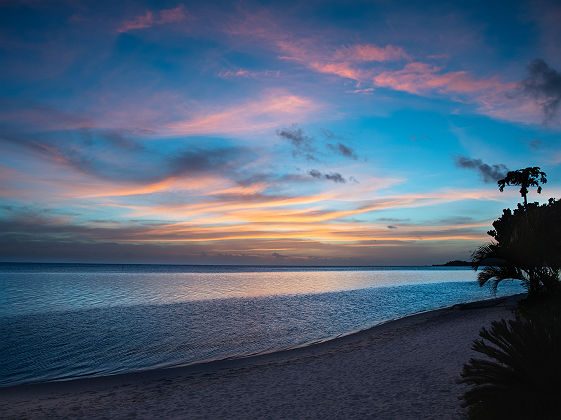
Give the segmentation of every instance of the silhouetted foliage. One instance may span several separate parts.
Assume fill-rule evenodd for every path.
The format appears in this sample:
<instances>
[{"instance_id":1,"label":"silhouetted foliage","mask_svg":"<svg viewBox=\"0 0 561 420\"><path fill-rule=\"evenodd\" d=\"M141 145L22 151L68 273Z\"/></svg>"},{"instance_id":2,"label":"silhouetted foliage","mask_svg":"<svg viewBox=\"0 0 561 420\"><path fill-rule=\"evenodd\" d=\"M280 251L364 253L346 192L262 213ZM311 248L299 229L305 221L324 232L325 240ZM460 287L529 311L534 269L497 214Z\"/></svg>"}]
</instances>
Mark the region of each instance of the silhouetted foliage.
<instances>
[{"instance_id":1,"label":"silhouetted foliage","mask_svg":"<svg viewBox=\"0 0 561 420\"><path fill-rule=\"evenodd\" d=\"M515 320L506 321L502 320L493 322L490 329L483 328L480 332L481 339L474 341L472 349L485 355L485 359L472 358L463 367L461 383L473 385L463 396L463 406L468 408L468 417L472 419L558 419L561 412L561 337L561 313L558 296L544 305L542 301L538 309L534 308L517 314Z\"/></svg>"},{"instance_id":2,"label":"silhouetted foliage","mask_svg":"<svg viewBox=\"0 0 561 420\"><path fill-rule=\"evenodd\" d=\"M560 419L561 407L561 309L561 290L559 278L561 270L561 201L550 199L547 204L527 203L528 188L535 185L541 194L541 183L547 183L546 175L538 166L509 172L505 178L498 181L500 192L507 185L519 185L524 204L513 210L505 209L501 217L493 222L493 230L487 232L495 241L480 247L472 254L472 265L475 270L481 269L477 277L481 286L489 282L495 290L504 279L520 279L528 289L528 298L521 304L514 320L492 322L490 329L483 328L480 332L481 339L475 340L472 349L487 357L483 359L470 359L463 369L461 382L472 386L463 396L464 406L468 408L468 417L472 419L507 419L517 418L540 419Z\"/></svg>"},{"instance_id":3,"label":"silhouetted foliage","mask_svg":"<svg viewBox=\"0 0 561 420\"><path fill-rule=\"evenodd\" d=\"M499 189L502 193L506 185L512 185L521 186L520 193L524 200L524 206L527 206L527 199L528 187L535 186L537 187L537 193L540 194L542 190L540 183L544 184L547 183L546 173L540 170L540 167L530 167L508 172L505 178L498 180Z\"/></svg>"},{"instance_id":4,"label":"silhouetted foliage","mask_svg":"<svg viewBox=\"0 0 561 420\"><path fill-rule=\"evenodd\" d=\"M547 204L530 203L525 208L520 205L513 212L509 209L503 210L503 215L493 223L494 230L487 232L496 242L481 246L472 254L472 266L475 270L482 269L478 274L478 280L481 286L491 281L492 288L496 289L500 281L507 279L517 279L523 282L532 297L542 292L551 293L560 287L559 278L561 267L561 200L550 199Z\"/></svg>"}]
</instances>

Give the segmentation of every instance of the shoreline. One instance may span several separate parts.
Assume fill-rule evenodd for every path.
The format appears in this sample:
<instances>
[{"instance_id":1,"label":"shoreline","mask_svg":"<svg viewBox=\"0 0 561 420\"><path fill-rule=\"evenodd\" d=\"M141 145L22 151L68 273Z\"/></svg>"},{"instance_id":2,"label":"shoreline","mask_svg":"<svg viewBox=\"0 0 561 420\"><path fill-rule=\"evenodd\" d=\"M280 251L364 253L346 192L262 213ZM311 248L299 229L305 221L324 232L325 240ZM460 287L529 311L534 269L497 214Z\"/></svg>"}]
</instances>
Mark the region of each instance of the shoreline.
<instances>
[{"instance_id":1,"label":"shoreline","mask_svg":"<svg viewBox=\"0 0 561 420\"><path fill-rule=\"evenodd\" d=\"M294 348L231 359L226 359L177 367L159 368L136 372L71 380L17 385L0 389L0 407L8 418L25 417L31 418L77 416L97 417L102 415L121 417L129 407L140 417L147 418L173 408L168 417L195 417L221 409L225 417L252 417L250 401L259 395L261 414L275 417L280 396L290 394L299 399L299 385L306 384L305 389L316 391L325 385L312 379L318 375L338 388L362 389L361 379L368 378L374 387L381 386L387 393L401 395L400 387L408 388L416 380L424 381L429 377L433 377L429 385L443 381L434 371L445 370L446 386L439 387L439 392L450 393L450 387L460 389L453 379L459 377L461 366L471 355L470 344L477 336L479 329L495 319L510 316L510 311L525 294L460 304L415 314L378 324L370 328L323 341ZM324 411L326 401L316 401L316 404L294 405L281 416L303 415L302 410L314 416ZM399 397L400 401L379 395L377 400L385 401L384 408L375 410L381 416L385 410L397 410L404 405L403 396ZM460 408L456 395L442 409L453 416ZM333 390L319 393L329 401L346 397L344 392ZM431 400L430 395L422 399L419 394L408 401L423 405L423 401ZM239 397L246 400L246 410L238 415L235 408L241 404ZM186 404L184 400L186 394L197 400L198 404ZM417 369L425 373L412 376L403 384L404 378ZM365 365L377 361L375 371L370 373ZM446 360L438 351L448 356L451 348L455 349L453 358ZM349 377L349 372L358 372L366 378ZM139 395L151 404L136 404ZM232 388L232 392L217 398L225 388ZM378 404L358 405L363 408L375 409ZM421 363L417 360L433 358L433 362ZM415 410L415 418L424 412ZM249 385L253 393L244 392ZM411 347L417 349L411 354ZM453 365L453 372L447 371Z\"/></svg>"},{"instance_id":2,"label":"shoreline","mask_svg":"<svg viewBox=\"0 0 561 420\"><path fill-rule=\"evenodd\" d=\"M243 355L237 355L220 359L203 360L190 363L159 367L154 366L134 371L104 375L86 375L82 377L61 378L42 382L34 382L4 386L0 386L0 396L5 391L15 390L19 388L48 388L52 387L63 388L71 382L73 386L78 383L114 382L119 383L122 379L126 381L130 379L141 379L145 377L149 379L158 378L173 370L186 374L229 367L239 361L247 359L255 359L285 353L325 344L338 340L364 333L387 324L397 322L412 317L455 308L486 307L498 305L507 299L517 298L523 294L509 296L489 298L471 302L459 303L440 308L427 310L380 322L371 326L326 338L301 344L296 346Z\"/></svg>"}]
</instances>

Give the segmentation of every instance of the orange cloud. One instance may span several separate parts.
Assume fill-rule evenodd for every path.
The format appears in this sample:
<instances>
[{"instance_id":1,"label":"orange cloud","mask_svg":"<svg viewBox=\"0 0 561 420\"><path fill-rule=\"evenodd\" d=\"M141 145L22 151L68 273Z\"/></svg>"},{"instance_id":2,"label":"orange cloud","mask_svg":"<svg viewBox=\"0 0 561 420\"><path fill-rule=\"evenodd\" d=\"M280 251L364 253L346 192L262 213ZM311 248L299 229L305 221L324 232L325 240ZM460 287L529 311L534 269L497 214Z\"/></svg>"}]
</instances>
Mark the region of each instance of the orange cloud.
<instances>
[{"instance_id":1,"label":"orange cloud","mask_svg":"<svg viewBox=\"0 0 561 420\"><path fill-rule=\"evenodd\" d=\"M179 226L175 225L165 226L141 233L137 238L126 238L125 241L152 242L207 242L249 240L298 240L304 242L346 243L359 243L377 241L407 241L462 240L483 240L484 232L472 232L473 227L487 226L487 224L478 224L451 226L415 226L410 230L405 229L401 232L389 231L383 228L355 223L349 223L342 225L320 224L288 224L280 226L264 224L260 225L250 223L232 226Z\"/></svg>"},{"instance_id":2,"label":"orange cloud","mask_svg":"<svg viewBox=\"0 0 561 420\"><path fill-rule=\"evenodd\" d=\"M143 205L128 203L121 203L117 205L130 210L129 217L159 217L165 220L187 220L201 224L220 224L255 223L270 224L289 223L293 224L324 223L385 209L412 208L438 205L463 200L496 200L504 196L498 197L494 190L475 190L453 191L444 190L430 193L381 196L372 200L373 192L376 188L374 183L367 188L360 187L354 188L346 186L331 190L326 193L289 197L268 196L261 194L269 185L263 182L245 186L228 186L228 180L213 179L201 184L207 191L198 191L191 203L156 205ZM159 191L168 188L178 190L182 188L181 184L168 184L162 182L139 189L128 189L112 191L101 191L97 196L116 196L127 193L148 193L152 190ZM230 195L229 199L224 199L223 195ZM191 187L191 191L197 190Z\"/></svg>"}]
</instances>

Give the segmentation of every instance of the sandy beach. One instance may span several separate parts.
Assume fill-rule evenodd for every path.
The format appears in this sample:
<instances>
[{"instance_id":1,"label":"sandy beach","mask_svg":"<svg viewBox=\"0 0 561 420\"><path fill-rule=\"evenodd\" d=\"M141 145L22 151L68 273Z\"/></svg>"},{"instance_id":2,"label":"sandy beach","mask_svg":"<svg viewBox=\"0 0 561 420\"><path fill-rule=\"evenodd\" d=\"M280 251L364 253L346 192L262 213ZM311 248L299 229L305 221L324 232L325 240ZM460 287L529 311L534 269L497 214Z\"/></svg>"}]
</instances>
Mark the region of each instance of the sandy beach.
<instances>
[{"instance_id":1,"label":"sandy beach","mask_svg":"<svg viewBox=\"0 0 561 420\"><path fill-rule=\"evenodd\" d=\"M463 413L459 399L465 387L456 383L463 364L475 354L471 349L471 343L477 336L480 328L499 318L512 316L511 310L520 296L461 305L414 315L329 341L301 348L240 359L214 362L178 368L153 370L144 372L55 383L18 386L0 390L0 412L2 418L167 418L397 418L402 419L461 418Z\"/></svg>"}]
</instances>

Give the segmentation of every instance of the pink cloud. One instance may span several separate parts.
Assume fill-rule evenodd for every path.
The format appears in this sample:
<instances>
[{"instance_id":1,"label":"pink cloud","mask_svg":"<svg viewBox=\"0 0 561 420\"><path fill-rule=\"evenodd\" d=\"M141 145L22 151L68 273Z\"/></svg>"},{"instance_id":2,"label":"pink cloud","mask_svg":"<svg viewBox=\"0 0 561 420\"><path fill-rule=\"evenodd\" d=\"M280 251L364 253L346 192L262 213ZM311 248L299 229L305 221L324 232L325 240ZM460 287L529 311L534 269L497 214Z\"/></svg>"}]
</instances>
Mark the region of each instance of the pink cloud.
<instances>
[{"instance_id":1,"label":"pink cloud","mask_svg":"<svg viewBox=\"0 0 561 420\"><path fill-rule=\"evenodd\" d=\"M515 87L511 84L507 84L500 82L497 78L483 79L475 79L467 71L445 72L441 72L441 68L436 66L421 62L410 62L403 69L395 71L385 71L376 75L373 80L376 86L390 88L396 90L404 91L415 94L420 94L436 90L442 93L448 92L461 93L468 93L486 90L504 91Z\"/></svg>"},{"instance_id":2,"label":"pink cloud","mask_svg":"<svg viewBox=\"0 0 561 420\"><path fill-rule=\"evenodd\" d=\"M188 14L183 5L180 5L175 8L169 9L163 9L158 12L146 11L145 14L134 17L133 19L124 21L117 30L120 33L138 29L142 29L151 27L155 25L159 25L169 23L179 22L187 18Z\"/></svg>"},{"instance_id":3,"label":"pink cloud","mask_svg":"<svg viewBox=\"0 0 561 420\"><path fill-rule=\"evenodd\" d=\"M483 114L488 115L494 118L514 122L521 122L527 124L539 124L543 122L543 111L539 104L529 98L515 94L511 94L512 92L516 93L515 88L513 91L497 92L499 93L491 92L482 95L477 98L478 111ZM552 120L551 125L556 126L561 125Z\"/></svg>"},{"instance_id":4,"label":"pink cloud","mask_svg":"<svg viewBox=\"0 0 561 420\"><path fill-rule=\"evenodd\" d=\"M355 81L354 89L347 90L347 94L368 94L380 87L422 96L444 95L453 101L475 104L477 112L496 118L533 124L540 123L542 118L538 107L527 98L516 95L517 83L504 81L497 77L478 78L468 71L447 71L442 66L433 64L447 58L447 54L434 54L417 61L400 46L392 45L380 46L368 43L360 43L336 47L332 34L326 32L321 38L316 34L305 37L296 37L293 32L285 30L267 15L249 16L243 25L235 25L228 33L239 36L251 37L271 49L279 52L280 59L300 64L313 71ZM403 67L395 69L395 64L401 61L407 61Z\"/></svg>"},{"instance_id":5,"label":"pink cloud","mask_svg":"<svg viewBox=\"0 0 561 420\"><path fill-rule=\"evenodd\" d=\"M307 31L301 27L294 29L264 10L254 13L247 13L235 22L231 23L226 30L227 34L238 36L279 53L278 58L287 61L291 61L317 73L335 76L357 82L353 89L349 89L346 93L369 93L380 87L398 91L402 91L421 96L443 95L456 102L474 104L476 112L496 118L512 121L535 124L541 123L543 118L534 102L530 98L521 96L516 82L505 81L498 77L479 77L463 69L449 71L441 65L435 65L451 55L447 48L443 48L444 53L427 55L415 59L399 45L389 45L381 46L366 42L342 45L333 31ZM460 40L461 45L472 44L478 33L470 33ZM458 52L458 40L454 39L454 53ZM454 31L460 25L462 21L454 23ZM405 65L396 68L396 64L406 61ZM438 32L438 39L442 41L442 33ZM549 28L553 25L543 25Z\"/></svg>"},{"instance_id":6,"label":"pink cloud","mask_svg":"<svg viewBox=\"0 0 561 420\"><path fill-rule=\"evenodd\" d=\"M332 74L344 78L352 79L357 81L362 80L366 78L365 72L358 69L353 68L350 64L346 63L325 63L313 62L308 64L310 68L321 73Z\"/></svg>"},{"instance_id":7,"label":"pink cloud","mask_svg":"<svg viewBox=\"0 0 561 420\"><path fill-rule=\"evenodd\" d=\"M387 88L419 95L425 95L440 94L447 95L454 101L470 103L476 105L476 112L498 119L514 122L521 122L527 124L539 124L543 122L543 110L536 101L521 92L518 82L501 81L498 77L484 78L478 79L466 71L445 72L439 67L420 62L410 62L401 70L381 72L373 77L374 86ZM558 126L558 122L552 122L553 126Z\"/></svg>"},{"instance_id":8,"label":"pink cloud","mask_svg":"<svg viewBox=\"0 0 561 420\"><path fill-rule=\"evenodd\" d=\"M320 43L312 39L293 41L280 40L276 44L283 54L279 58L298 62L315 71L326 74L331 74L360 82L370 81L373 75L373 69L363 67L363 63L374 62L399 61L410 58L402 48L389 45L381 47L371 44L357 44L338 48L326 46L319 47Z\"/></svg>"},{"instance_id":9,"label":"pink cloud","mask_svg":"<svg viewBox=\"0 0 561 420\"><path fill-rule=\"evenodd\" d=\"M118 32L126 32L131 30L140 29L151 27L154 23L154 19L152 11L147 11L144 15L137 16L131 20L128 20L122 23L121 27L118 30Z\"/></svg>"},{"instance_id":10,"label":"pink cloud","mask_svg":"<svg viewBox=\"0 0 561 420\"><path fill-rule=\"evenodd\" d=\"M222 108L197 111L190 118L168 124L162 132L172 135L190 135L224 133L229 134L257 132L274 128L284 124L289 124L296 120L300 121L318 110L321 106L311 99L280 91L270 92L263 98Z\"/></svg>"},{"instance_id":11,"label":"pink cloud","mask_svg":"<svg viewBox=\"0 0 561 420\"><path fill-rule=\"evenodd\" d=\"M309 64L312 63L321 63L322 65L357 64L367 62L380 62L397 61L411 58L401 47L389 45L381 47L371 44L357 44L340 47L335 47L327 45L322 45L321 40L311 39L301 39L297 41L282 39L275 42L276 45L284 55L280 57L281 59L298 61Z\"/></svg>"},{"instance_id":12,"label":"pink cloud","mask_svg":"<svg viewBox=\"0 0 561 420\"><path fill-rule=\"evenodd\" d=\"M184 20L188 15L183 5L180 5L175 8L171 9L165 9L160 11L160 18L157 24L162 24L174 22L178 22Z\"/></svg>"},{"instance_id":13,"label":"pink cloud","mask_svg":"<svg viewBox=\"0 0 561 420\"><path fill-rule=\"evenodd\" d=\"M400 47L389 45L382 47L370 44L359 44L340 48L335 51L333 58L337 60L362 62L375 61L379 62L396 61L403 59L410 59L410 56Z\"/></svg>"}]
</instances>

